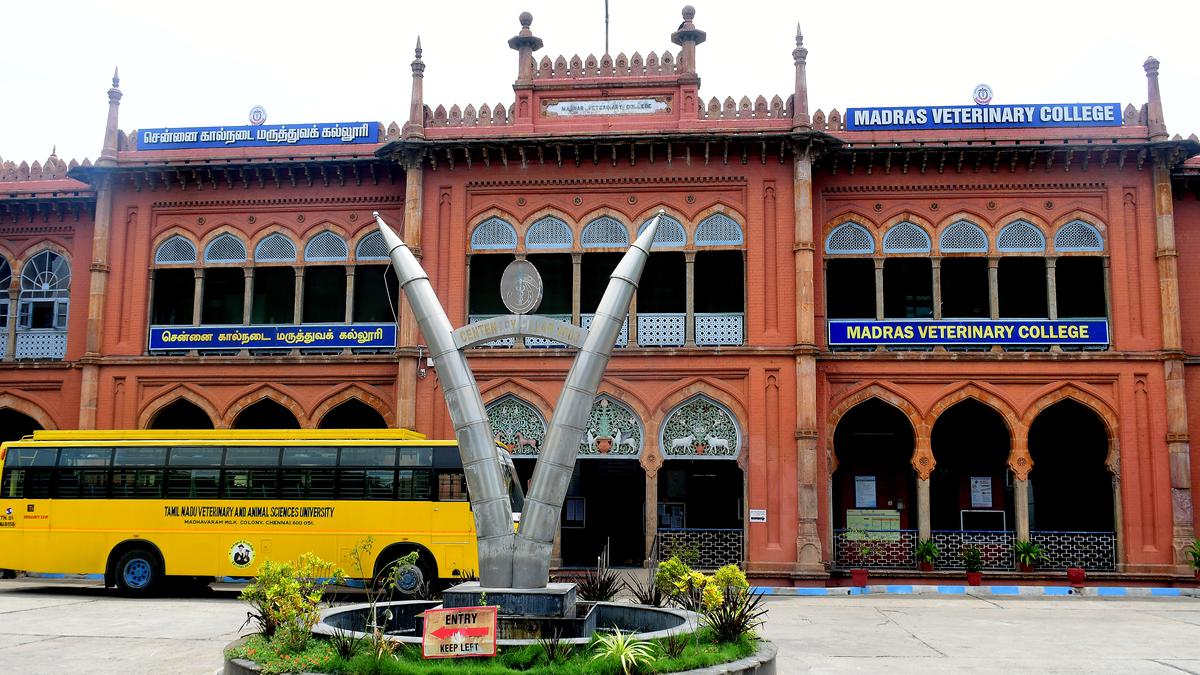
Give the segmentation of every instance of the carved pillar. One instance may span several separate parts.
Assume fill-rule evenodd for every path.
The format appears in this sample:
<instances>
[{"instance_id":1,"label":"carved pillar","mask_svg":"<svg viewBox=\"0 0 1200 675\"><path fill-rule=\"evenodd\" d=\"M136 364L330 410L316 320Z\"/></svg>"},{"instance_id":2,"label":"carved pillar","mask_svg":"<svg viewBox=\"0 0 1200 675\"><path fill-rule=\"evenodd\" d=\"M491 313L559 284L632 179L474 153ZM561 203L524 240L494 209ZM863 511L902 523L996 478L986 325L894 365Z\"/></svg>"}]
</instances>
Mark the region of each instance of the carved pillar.
<instances>
[{"instance_id":1,"label":"carved pillar","mask_svg":"<svg viewBox=\"0 0 1200 675\"><path fill-rule=\"evenodd\" d=\"M1029 500L1028 476L1034 464L1028 449L1028 428L1023 425L1017 425L1013 432L1008 463L1008 467L1012 475L1014 486L1014 508L1016 536L1018 540L1028 540L1030 535L1030 528L1028 504Z\"/></svg>"},{"instance_id":2,"label":"carved pillar","mask_svg":"<svg viewBox=\"0 0 1200 675\"><path fill-rule=\"evenodd\" d=\"M930 495L930 478L917 478L917 518L918 540L923 541L931 539Z\"/></svg>"},{"instance_id":3,"label":"carved pillar","mask_svg":"<svg viewBox=\"0 0 1200 675\"><path fill-rule=\"evenodd\" d=\"M252 320L252 312L254 293L254 268L248 267L243 269L244 273L244 285L243 306L242 321L243 325L249 325Z\"/></svg>"},{"instance_id":4,"label":"carved pillar","mask_svg":"<svg viewBox=\"0 0 1200 675\"><path fill-rule=\"evenodd\" d=\"M911 462L917 477L917 527L919 540L928 540L931 536L931 515L930 482L932 473L936 465L936 460L932 453L930 432L928 427L922 423L915 430L915 443L914 452Z\"/></svg>"},{"instance_id":5,"label":"carved pillar","mask_svg":"<svg viewBox=\"0 0 1200 675\"><path fill-rule=\"evenodd\" d=\"M571 253L572 265L572 313L571 322L575 325L582 326L581 319L581 275L582 253L576 252Z\"/></svg>"},{"instance_id":6,"label":"carved pillar","mask_svg":"<svg viewBox=\"0 0 1200 675\"><path fill-rule=\"evenodd\" d=\"M875 298L876 320L884 321L885 315L884 273L884 259L878 257L874 259L875 271Z\"/></svg>"},{"instance_id":7,"label":"carved pillar","mask_svg":"<svg viewBox=\"0 0 1200 675\"><path fill-rule=\"evenodd\" d=\"M822 540L818 531L819 505L818 480L828 481L828 475L821 476L818 470L817 436L817 399L814 259L814 234L812 204L812 159L810 147L797 145L794 153L793 174L794 222L794 260L797 300L796 324L797 360L796 404L797 484L797 514L798 518L796 571L803 573L825 573Z\"/></svg>"},{"instance_id":8,"label":"carved pillar","mask_svg":"<svg viewBox=\"0 0 1200 675\"><path fill-rule=\"evenodd\" d=\"M644 512L645 554L646 564L648 565L654 551L654 544L657 534L658 481L657 476L657 469L645 469L645 508Z\"/></svg>"},{"instance_id":9,"label":"carved pillar","mask_svg":"<svg viewBox=\"0 0 1200 675\"><path fill-rule=\"evenodd\" d=\"M1158 265L1163 343L1167 425L1167 440L1173 522L1174 563L1180 571L1186 571L1188 560L1184 552L1194 539L1193 498L1191 487L1190 444L1188 430L1188 417L1180 318L1181 309L1178 284L1178 253L1176 248L1169 161L1171 156L1165 151L1155 151L1153 159L1153 181L1156 234L1156 256ZM1154 62L1153 93L1157 93L1157 62Z\"/></svg>"},{"instance_id":10,"label":"carved pillar","mask_svg":"<svg viewBox=\"0 0 1200 675\"><path fill-rule=\"evenodd\" d=\"M1056 283L1056 257L1048 257L1045 259L1048 318L1053 321L1058 319Z\"/></svg>"},{"instance_id":11,"label":"carved pillar","mask_svg":"<svg viewBox=\"0 0 1200 675\"><path fill-rule=\"evenodd\" d=\"M943 318L942 309L940 271L941 257L933 257L931 261L932 285L932 312L934 320L939 320Z\"/></svg>"},{"instance_id":12,"label":"carved pillar","mask_svg":"<svg viewBox=\"0 0 1200 675\"><path fill-rule=\"evenodd\" d=\"M999 257L988 257L988 285L989 307L989 316L993 321L999 318L998 274Z\"/></svg>"},{"instance_id":13,"label":"carved pillar","mask_svg":"<svg viewBox=\"0 0 1200 675\"><path fill-rule=\"evenodd\" d=\"M4 361L11 361L15 360L16 343L16 333L18 317L19 295L18 275L14 274L12 281L13 283L7 291L9 302L7 308L7 322L6 326L8 347L6 353L2 355Z\"/></svg>"},{"instance_id":14,"label":"carved pillar","mask_svg":"<svg viewBox=\"0 0 1200 675\"><path fill-rule=\"evenodd\" d=\"M422 254L423 238L423 163L418 153L414 152L405 158L406 179L404 213L404 239L419 260ZM397 427L416 428L416 405L418 381L417 373L421 366L419 354L416 360L408 357L399 357L397 366L396 413ZM402 349L421 344L418 325L414 317L406 294L401 291L398 303L397 321L398 347ZM446 279L438 279L438 283L445 284Z\"/></svg>"},{"instance_id":15,"label":"carved pillar","mask_svg":"<svg viewBox=\"0 0 1200 675\"><path fill-rule=\"evenodd\" d=\"M1028 504L1029 490L1028 480L1013 478L1014 491L1013 495L1014 503L1016 539L1026 541L1030 539L1030 528Z\"/></svg>"},{"instance_id":16,"label":"carved pillar","mask_svg":"<svg viewBox=\"0 0 1200 675\"><path fill-rule=\"evenodd\" d=\"M685 279L686 288L685 297L685 346L695 346L695 311L694 274L696 253L688 250L685 254L685 266L686 270Z\"/></svg>"}]
</instances>

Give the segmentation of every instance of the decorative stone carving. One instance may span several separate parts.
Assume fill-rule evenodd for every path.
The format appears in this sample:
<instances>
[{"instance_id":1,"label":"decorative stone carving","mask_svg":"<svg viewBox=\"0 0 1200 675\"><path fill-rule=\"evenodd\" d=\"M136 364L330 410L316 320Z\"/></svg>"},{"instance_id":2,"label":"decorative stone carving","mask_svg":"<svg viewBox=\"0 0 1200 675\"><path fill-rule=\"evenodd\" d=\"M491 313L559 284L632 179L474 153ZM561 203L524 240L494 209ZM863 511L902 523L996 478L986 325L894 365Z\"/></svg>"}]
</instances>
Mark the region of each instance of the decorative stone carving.
<instances>
[{"instance_id":1,"label":"decorative stone carving","mask_svg":"<svg viewBox=\"0 0 1200 675\"><path fill-rule=\"evenodd\" d=\"M535 457L539 454L541 445L546 435L546 423L536 408L515 396L510 394L501 397L487 406L488 417L496 440L506 446L515 457L525 456Z\"/></svg>"},{"instance_id":2,"label":"decorative stone carving","mask_svg":"<svg viewBox=\"0 0 1200 675\"><path fill-rule=\"evenodd\" d=\"M640 420L629 408L607 396L602 395L596 398L590 412L584 436L581 440L578 456L583 457L613 456L637 458L641 452L644 435Z\"/></svg>"},{"instance_id":3,"label":"decorative stone carving","mask_svg":"<svg viewBox=\"0 0 1200 675\"><path fill-rule=\"evenodd\" d=\"M733 415L717 402L701 394L680 405L667 416L662 429L661 446L666 457L737 457L740 447L740 433Z\"/></svg>"}]
</instances>

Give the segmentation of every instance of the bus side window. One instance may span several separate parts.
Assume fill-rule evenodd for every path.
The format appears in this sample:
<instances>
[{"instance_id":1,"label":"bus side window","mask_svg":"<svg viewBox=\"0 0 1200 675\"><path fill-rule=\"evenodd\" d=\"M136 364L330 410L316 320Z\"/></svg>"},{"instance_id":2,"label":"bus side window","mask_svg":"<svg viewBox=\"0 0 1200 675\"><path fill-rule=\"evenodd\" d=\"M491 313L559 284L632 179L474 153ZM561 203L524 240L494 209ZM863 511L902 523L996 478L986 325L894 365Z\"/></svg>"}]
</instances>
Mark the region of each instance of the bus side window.
<instances>
[{"instance_id":1,"label":"bus side window","mask_svg":"<svg viewBox=\"0 0 1200 675\"><path fill-rule=\"evenodd\" d=\"M63 448L59 454L57 475L54 492L55 496L61 498L103 498L107 496L108 471L106 467L111 463L113 452L112 448L90 447L92 448Z\"/></svg>"},{"instance_id":2,"label":"bus side window","mask_svg":"<svg viewBox=\"0 0 1200 675\"><path fill-rule=\"evenodd\" d=\"M368 470L366 473L366 499L373 500L385 500L389 501L395 499L395 478L396 472L393 470Z\"/></svg>"},{"instance_id":3,"label":"bus side window","mask_svg":"<svg viewBox=\"0 0 1200 675\"><path fill-rule=\"evenodd\" d=\"M216 498L218 494L218 486L220 471L215 469L170 469L168 473L166 488L166 498Z\"/></svg>"},{"instance_id":4,"label":"bus side window","mask_svg":"<svg viewBox=\"0 0 1200 675\"><path fill-rule=\"evenodd\" d=\"M280 499L333 499L335 495L336 472L333 467L337 464L337 448L320 447L319 446L283 448L283 467L280 474L279 495Z\"/></svg>"},{"instance_id":5,"label":"bus side window","mask_svg":"<svg viewBox=\"0 0 1200 675\"><path fill-rule=\"evenodd\" d=\"M277 499L277 469L227 469L223 472L224 478L222 484L221 497L226 498Z\"/></svg>"},{"instance_id":6,"label":"bus side window","mask_svg":"<svg viewBox=\"0 0 1200 675\"><path fill-rule=\"evenodd\" d=\"M13 498L34 499L47 498L51 497L51 488L52 470L40 468L31 468L27 469L6 469L4 473L3 485L0 489L0 494L6 497Z\"/></svg>"},{"instance_id":7,"label":"bus side window","mask_svg":"<svg viewBox=\"0 0 1200 675\"><path fill-rule=\"evenodd\" d=\"M3 475L2 483L0 483L0 496L7 498L22 498L24 493L24 482L25 470L8 468L4 470Z\"/></svg>"},{"instance_id":8,"label":"bus side window","mask_svg":"<svg viewBox=\"0 0 1200 675\"><path fill-rule=\"evenodd\" d=\"M438 473L438 501L466 501L468 498L464 473L460 471L442 471Z\"/></svg>"},{"instance_id":9,"label":"bus side window","mask_svg":"<svg viewBox=\"0 0 1200 675\"><path fill-rule=\"evenodd\" d=\"M337 498L343 500L360 500L364 499L366 479L366 474L365 470L359 469L340 469L336 488L337 494Z\"/></svg>"},{"instance_id":10,"label":"bus side window","mask_svg":"<svg viewBox=\"0 0 1200 675\"><path fill-rule=\"evenodd\" d=\"M115 452L110 492L111 496L115 498L161 498L163 494L163 482L164 472L160 467L166 463L167 451L166 447L118 447Z\"/></svg>"},{"instance_id":11,"label":"bus side window","mask_svg":"<svg viewBox=\"0 0 1200 675\"><path fill-rule=\"evenodd\" d=\"M397 499L406 500L427 501L431 499L431 472L427 470L414 470L402 469L398 472L397 489Z\"/></svg>"}]
</instances>

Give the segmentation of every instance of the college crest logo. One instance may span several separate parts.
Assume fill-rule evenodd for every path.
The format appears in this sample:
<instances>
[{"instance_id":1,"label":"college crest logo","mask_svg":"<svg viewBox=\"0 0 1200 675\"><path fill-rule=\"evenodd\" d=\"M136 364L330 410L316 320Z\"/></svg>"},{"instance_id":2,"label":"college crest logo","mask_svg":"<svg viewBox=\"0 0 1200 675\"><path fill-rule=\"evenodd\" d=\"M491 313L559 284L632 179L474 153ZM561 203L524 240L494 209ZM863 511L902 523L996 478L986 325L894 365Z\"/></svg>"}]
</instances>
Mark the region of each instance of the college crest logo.
<instances>
[{"instance_id":1,"label":"college crest logo","mask_svg":"<svg viewBox=\"0 0 1200 675\"><path fill-rule=\"evenodd\" d=\"M251 564L254 558L254 550L252 546L249 542L243 540L234 543L230 550L229 555L230 562L236 567L241 568L246 568Z\"/></svg>"}]
</instances>

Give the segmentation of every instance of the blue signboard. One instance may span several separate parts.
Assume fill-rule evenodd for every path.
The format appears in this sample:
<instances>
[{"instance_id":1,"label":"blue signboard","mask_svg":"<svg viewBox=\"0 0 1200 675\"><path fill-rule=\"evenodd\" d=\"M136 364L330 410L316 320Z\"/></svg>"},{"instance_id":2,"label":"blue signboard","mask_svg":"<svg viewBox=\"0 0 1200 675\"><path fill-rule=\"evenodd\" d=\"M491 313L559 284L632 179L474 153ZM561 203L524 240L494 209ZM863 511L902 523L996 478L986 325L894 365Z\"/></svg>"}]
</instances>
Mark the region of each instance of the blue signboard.
<instances>
[{"instance_id":1,"label":"blue signboard","mask_svg":"<svg viewBox=\"0 0 1200 675\"><path fill-rule=\"evenodd\" d=\"M175 350L287 349L296 348L394 348L396 344L396 324L356 324L329 325L290 325L154 326L150 328L149 347L150 351Z\"/></svg>"},{"instance_id":2,"label":"blue signboard","mask_svg":"<svg viewBox=\"0 0 1200 675\"><path fill-rule=\"evenodd\" d=\"M139 150L158 150L309 145L375 144L379 142L380 123L376 122L350 122L346 123L316 123L312 124L168 128L143 129L137 133L137 146Z\"/></svg>"},{"instance_id":3,"label":"blue signboard","mask_svg":"<svg viewBox=\"0 0 1200 675\"><path fill-rule=\"evenodd\" d=\"M878 321L874 320L848 320L832 319L827 321L830 346L937 346L994 345L1027 346L1052 345L1105 345L1109 344L1108 321L1101 319L1060 320L1056 321L1035 319L965 320L923 320L903 319Z\"/></svg>"},{"instance_id":4,"label":"blue signboard","mask_svg":"<svg viewBox=\"0 0 1200 675\"><path fill-rule=\"evenodd\" d=\"M1122 126L1122 113L1120 103L1073 103L1068 104L1023 104L956 106L876 107L847 109L844 119L845 129L853 131L1005 128L1078 127Z\"/></svg>"}]
</instances>

